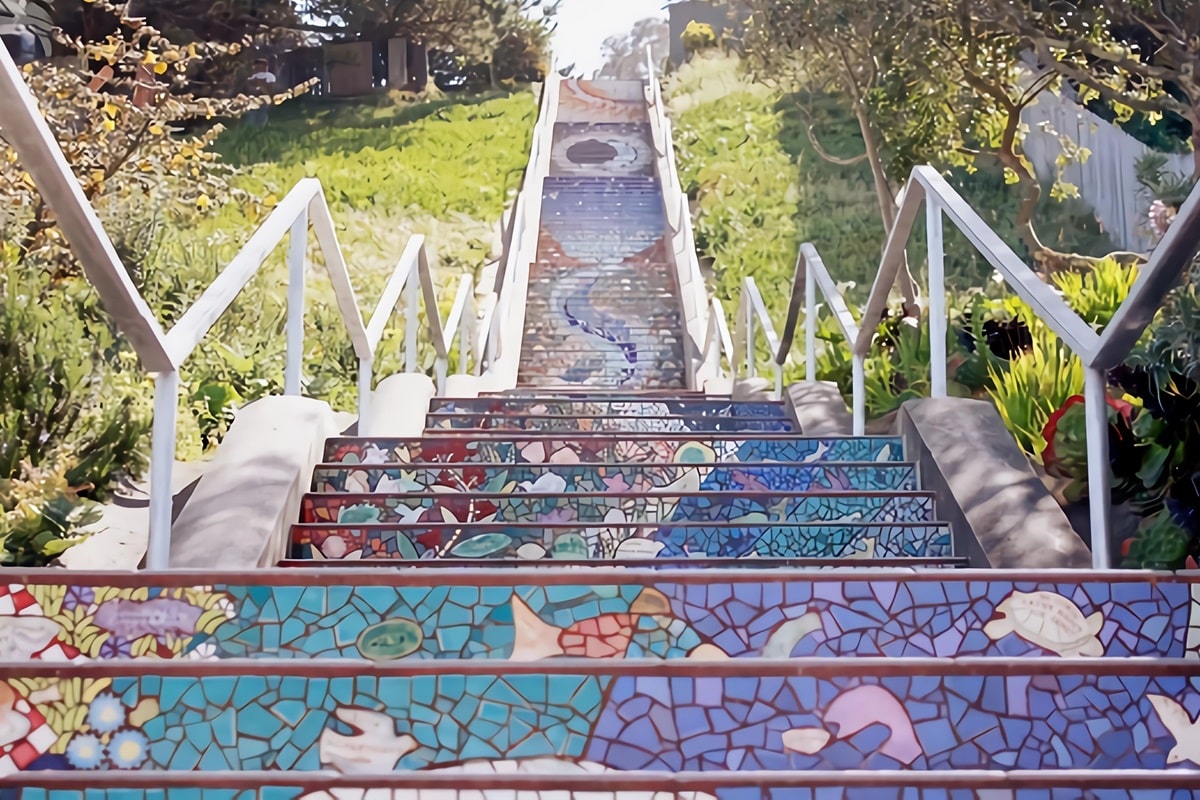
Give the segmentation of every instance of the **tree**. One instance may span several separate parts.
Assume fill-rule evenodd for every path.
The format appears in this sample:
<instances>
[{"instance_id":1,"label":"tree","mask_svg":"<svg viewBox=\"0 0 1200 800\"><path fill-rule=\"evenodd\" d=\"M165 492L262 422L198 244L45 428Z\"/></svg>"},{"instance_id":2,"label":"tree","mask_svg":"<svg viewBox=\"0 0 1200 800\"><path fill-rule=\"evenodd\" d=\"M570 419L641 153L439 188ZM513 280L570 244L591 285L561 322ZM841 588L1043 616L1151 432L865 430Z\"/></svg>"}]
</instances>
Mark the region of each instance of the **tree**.
<instances>
[{"instance_id":1,"label":"tree","mask_svg":"<svg viewBox=\"0 0 1200 800\"><path fill-rule=\"evenodd\" d=\"M670 28L666 20L658 17L651 17L637 21L627 35L608 37L602 45L603 65L593 76L598 79L643 80L647 79L646 48L650 47L652 60L657 65L661 64L669 57L670 45Z\"/></svg>"},{"instance_id":2,"label":"tree","mask_svg":"<svg viewBox=\"0 0 1200 800\"><path fill-rule=\"evenodd\" d=\"M1058 88L1064 75L1052 66L1029 65L1024 57L1029 41L992 8L981 14L976 0L909 0L884 7L856 0L750 0L756 11L749 45L761 66L801 68L804 83L837 90L850 100L864 140L864 153L856 159L828 159L848 163L861 159L869 161L885 226L890 230L894 216L894 192L916 163L930 163L942 169L976 170L979 161L995 161L1021 193L1015 224L1021 239L1044 272L1093 263L1092 257L1054 251L1036 234L1035 213L1043 194L1042 181L1022 151L1025 129L1020 115L1042 92ZM1067 158L1085 159L1089 154L1061 136ZM1073 186L1056 181L1051 194L1060 199L1078 194ZM814 149L824 154L814 130L809 128Z\"/></svg>"},{"instance_id":3,"label":"tree","mask_svg":"<svg viewBox=\"0 0 1200 800\"><path fill-rule=\"evenodd\" d=\"M893 229L897 210L897 184L889 176L884 149L885 135L873 117L872 103L890 73L885 65L901 63L907 44L900 32L894 6L863 0L748 0L749 20L744 46L753 63L763 70L822 91L834 89L849 99L865 145L863 154L850 158L835 157L822 148L813 123L806 129L814 150L828 161L848 165L867 160L871 170L876 197L885 234ZM901 278L907 313L917 313L915 283L906 267Z\"/></svg>"},{"instance_id":4,"label":"tree","mask_svg":"<svg viewBox=\"0 0 1200 800\"><path fill-rule=\"evenodd\" d=\"M1097 2L1093 0L1048 4L1042 0L987 0L976 9L997 27L1016 35L1035 53L1041 66L1061 76L1079 89L1081 102L1098 97L1112 104L1120 120L1128 119L1135 111L1145 113L1154 121L1169 110L1190 123L1197 168L1200 172L1200 87L1200 4L1193 0L1123 0L1119 2Z\"/></svg>"},{"instance_id":5,"label":"tree","mask_svg":"<svg viewBox=\"0 0 1200 800\"><path fill-rule=\"evenodd\" d=\"M186 91L186 76L192 64L211 55L236 54L239 46L209 43L178 46L139 20L124 19L115 33L100 41L70 41L86 62L105 64L102 76L60 62L25 67L27 79L89 201L94 203L102 218L126 223L110 226L129 238L117 241L118 246L133 248L145 209L171 214L205 213L217 200L255 205L253 198L229 184L231 170L222 167L208 147L223 128L211 124L200 136L176 137L170 128L182 122L236 117L253 108L282 101L305 91L307 85L273 96L218 99L197 96ZM78 266L57 227L56 218L7 146L0 145L0 196L7 200L0 212L0 235L18 244L20 259L46 266L51 284L76 275ZM149 73L154 79L142 98L135 97L134 87ZM122 7L107 5L110 12L119 13Z\"/></svg>"}]
</instances>

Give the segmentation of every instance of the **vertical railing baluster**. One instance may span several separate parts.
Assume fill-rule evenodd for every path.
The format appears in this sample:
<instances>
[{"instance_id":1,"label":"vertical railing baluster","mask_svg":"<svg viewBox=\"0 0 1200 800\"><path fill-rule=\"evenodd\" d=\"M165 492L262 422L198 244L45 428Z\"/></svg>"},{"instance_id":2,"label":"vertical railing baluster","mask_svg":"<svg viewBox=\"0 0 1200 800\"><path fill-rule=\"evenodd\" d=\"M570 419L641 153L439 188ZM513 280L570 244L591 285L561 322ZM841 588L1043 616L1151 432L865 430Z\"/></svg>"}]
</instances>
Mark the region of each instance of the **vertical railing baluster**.
<instances>
[{"instance_id":1,"label":"vertical railing baluster","mask_svg":"<svg viewBox=\"0 0 1200 800\"><path fill-rule=\"evenodd\" d=\"M288 261L289 281L287 292L285 395L299 395L301 391L302 367L304 359L304 329L306 261L308 226L308 216L306 208L292 224L289 236Z\"/></svg>"},{"instance_id":2,"label":"vertical railing baluster","mask_svg":"<svg viewBox=\"0 0 1200 800\"><path fill-rule=\"evenodd\" d=\"M853 435L860 436L865 435L865 359L863 355L856 353L852 357L852 401Z\"/></svg>"},{"instance_id":3,"label":"vertical railing baluster","mask_svg":"<svg viewBox=\"0 0 1200 800\"><path fill-rule=\"evenodd\" d=\"M1085 370L1085 422L1092 559L1093 567L1099 570L1111 568L1110 548L1111 544L1111 476L1109 456L1109 432L1106 371L1088 366Z\"/></svg>"},{"instance_id":4,"label":"vertical railing baluster","mask_svg":"<svg viewBox=\"0 0 1200 800\"><path fill-rule=\"evenodd\" d=\"M414 265L407 288L406 328L405 341L405 371L411 374L417 372L418 354L419 297L420 290L419 269ZM435 308L431 313L437 313Z\"/></svg>"},{"instance_id":5,"label":"vertical railing baluster","mask_svg":"<svg viewBox=\"0 0 1200 800\"><path fill-rule=\"evenodd\" d=\"M373 357L363 357L359 359L357 382L358 400L358 434L363 436L370 435L372 420L372 407L373 371L374 361Z\"/></svg>"},{"instance_id":6,"label":"vertical railing baluster","mask_svg":"<svg viewBox=\"0 0 1200 800\"><path fill-rule=\"evenodd\" d=\"M931 395L936 398L947 397L947 329L948 325L944 265L944 246L942 205L936 195L926 195L927 250L929 290L929 324L931 371Z\"/></svg>"},{"instance_id":7,"label":"vertical railing baluster","mask_svg":"<svg viewBox=\"0 0 1200 800\"><path fill-rule=\"evenodd\" d=\"M813 272L813 267L801 252L800 258L803 262L805 281L805 369L806 383L816 383L816 324L817 320L816 281Z\"/></svg>"},{"instance_id":8,"label":"vertical railing baluster","mask_svg":"<svg viewBox=\"0 0 1200 800\"><path fill-rule=\"evenodd\" d=\"M179 379L177 370L155 374L154 410L151 447L149 517L149 532L146 565L149 570L163 570L169 568L170 560L173 508L172 476L175 456Z\"/></svg>"}]
</instances>

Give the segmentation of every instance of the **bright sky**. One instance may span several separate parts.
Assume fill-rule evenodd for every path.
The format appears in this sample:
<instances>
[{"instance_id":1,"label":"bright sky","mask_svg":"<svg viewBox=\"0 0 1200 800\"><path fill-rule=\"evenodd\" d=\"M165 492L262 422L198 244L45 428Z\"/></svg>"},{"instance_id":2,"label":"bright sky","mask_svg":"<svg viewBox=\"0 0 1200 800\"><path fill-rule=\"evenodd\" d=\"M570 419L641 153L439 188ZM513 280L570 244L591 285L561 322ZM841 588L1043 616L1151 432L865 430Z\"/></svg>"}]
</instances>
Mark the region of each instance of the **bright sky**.
<instances>
[{"instance_id":1,"label":"bright sky","mask_svg":"<svg viewBox=\"0 0 1200 800\"><path fill-rule=\"evenodd\" d=\"M665 18L667 14L663 9L669 0L562 0L557 16L558 26L553 44L555 55L555 70L576 63L574 74L588 77L603 64L600 47L606 38L629 32L638 20L655 16Z\"/></svg>"}]
</instances>

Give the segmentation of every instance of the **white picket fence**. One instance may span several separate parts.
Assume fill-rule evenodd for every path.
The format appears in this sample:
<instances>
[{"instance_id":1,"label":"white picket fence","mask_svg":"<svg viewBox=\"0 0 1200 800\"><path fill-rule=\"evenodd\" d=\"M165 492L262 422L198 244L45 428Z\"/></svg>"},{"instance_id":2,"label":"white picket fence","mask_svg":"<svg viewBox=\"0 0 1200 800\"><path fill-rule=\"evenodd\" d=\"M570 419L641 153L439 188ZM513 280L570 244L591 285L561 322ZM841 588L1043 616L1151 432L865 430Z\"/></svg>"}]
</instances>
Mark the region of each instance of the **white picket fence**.
<instances>
[{"instance_id":1,"label":"white picket fence","mask_svg":"<svg viewBox=\"0 0 1200 800\"><path fill-rule=\"evenodd\" d=\"M1043 132L1042 123L1049 123L1050 129L1089 149L1092 153L1084 164L1072 163L1064 169L1063 178L1078 187L1082 198L1092 209L1115 245L1121 249L1140 252L1149 250L1154 241L1146 236L1146 212L1150 201L1140 189L1135 173L1136 161L1151 149L1118 127L1100 118L1070 99L1046 92L1022 114L1022 120L1030 129L1025 142L1025 154L1035 166L1039 177L1047 178L1055 175L1055 161L1063 151L1057 136ZM1193 157L1189 154L1167 156L1169 170L1190 175L1193 170Z\"/></svg>"}]
</instances>

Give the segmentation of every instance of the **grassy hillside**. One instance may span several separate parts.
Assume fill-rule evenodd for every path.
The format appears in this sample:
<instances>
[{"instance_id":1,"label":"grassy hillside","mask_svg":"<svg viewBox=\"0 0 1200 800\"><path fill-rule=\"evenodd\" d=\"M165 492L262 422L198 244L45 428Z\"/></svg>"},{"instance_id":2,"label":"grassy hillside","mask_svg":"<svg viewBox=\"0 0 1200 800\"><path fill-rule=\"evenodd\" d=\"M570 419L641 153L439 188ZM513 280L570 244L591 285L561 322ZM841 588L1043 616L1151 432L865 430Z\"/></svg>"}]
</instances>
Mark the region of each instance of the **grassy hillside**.
<instances>
[{"instance_id":1,"label":"grassy hillside","mask_svg":"<svg viewBox=\"0 0 1200 800\"><path fill-rule=\"evenodd\" d=\"M736 296L742 276L753 275L780 317L786 306L792 270L800 241L814 242L835 280L856 284L849 296L863 301L877 270L884 234L867 164L843 166L820 157L805 131L811 123L824 151L846 159L863 153L862 137L846 103L838 96L801 97L742 78L735 59L702 57L682 67L673 77L667 90L676 126L681 176L699 205L698 244L715 262L717 291ZM951 176L950 181L1019 254L1027 255L1012 226L1019 197L1003 182L1002 172L984 167L972 176ZM1099 255L1111 249L1090 211L1082 203L1045 201L1039 211L1039 229L1048 244L1073 251ZM951 286L962 289L986 283L991 271L962 237L947 226L947 275ZM912 267L922 273L924 225L920 223L909 244Z\"/></svg>"},{"instance_id":2,"label":"grassy hillside","mask_svg":"<svg viewBox=\"0 0 1200 800\"><path fill-rule=\"evenodd\" d=\"M517 186L525 163L537 106L532 92L522 92L412 103L385 98L336 102L305 99L272 110L271 122L260 128L236 124L220 136L216 146L225 161L240 171L236 184L273 204L303 177L319 178L328 198L361 308L368 314L410 236L425 233L439 284L449 288L463 272L478 273L490 257L503 207ZM194 355L184 376L193 390L185 440L192 445L180 453L193 455L219 437L231 410L239 404L282 389L286 271L283 244ZM260 221L240 203L230 202L192 228L163 230L145 276L145 290L169 323L243 245ZM324 270L310 270L306 320L306 392L344 409L353 409L356 362ZM403 364L402 338L393 334L404 326L398 315L376 362L376 375L385 376ZM314 244L310 246L310 264L322 263ZM422 361L431 361L432 353L422 350Z\"/></svg>"}]
</instances>

